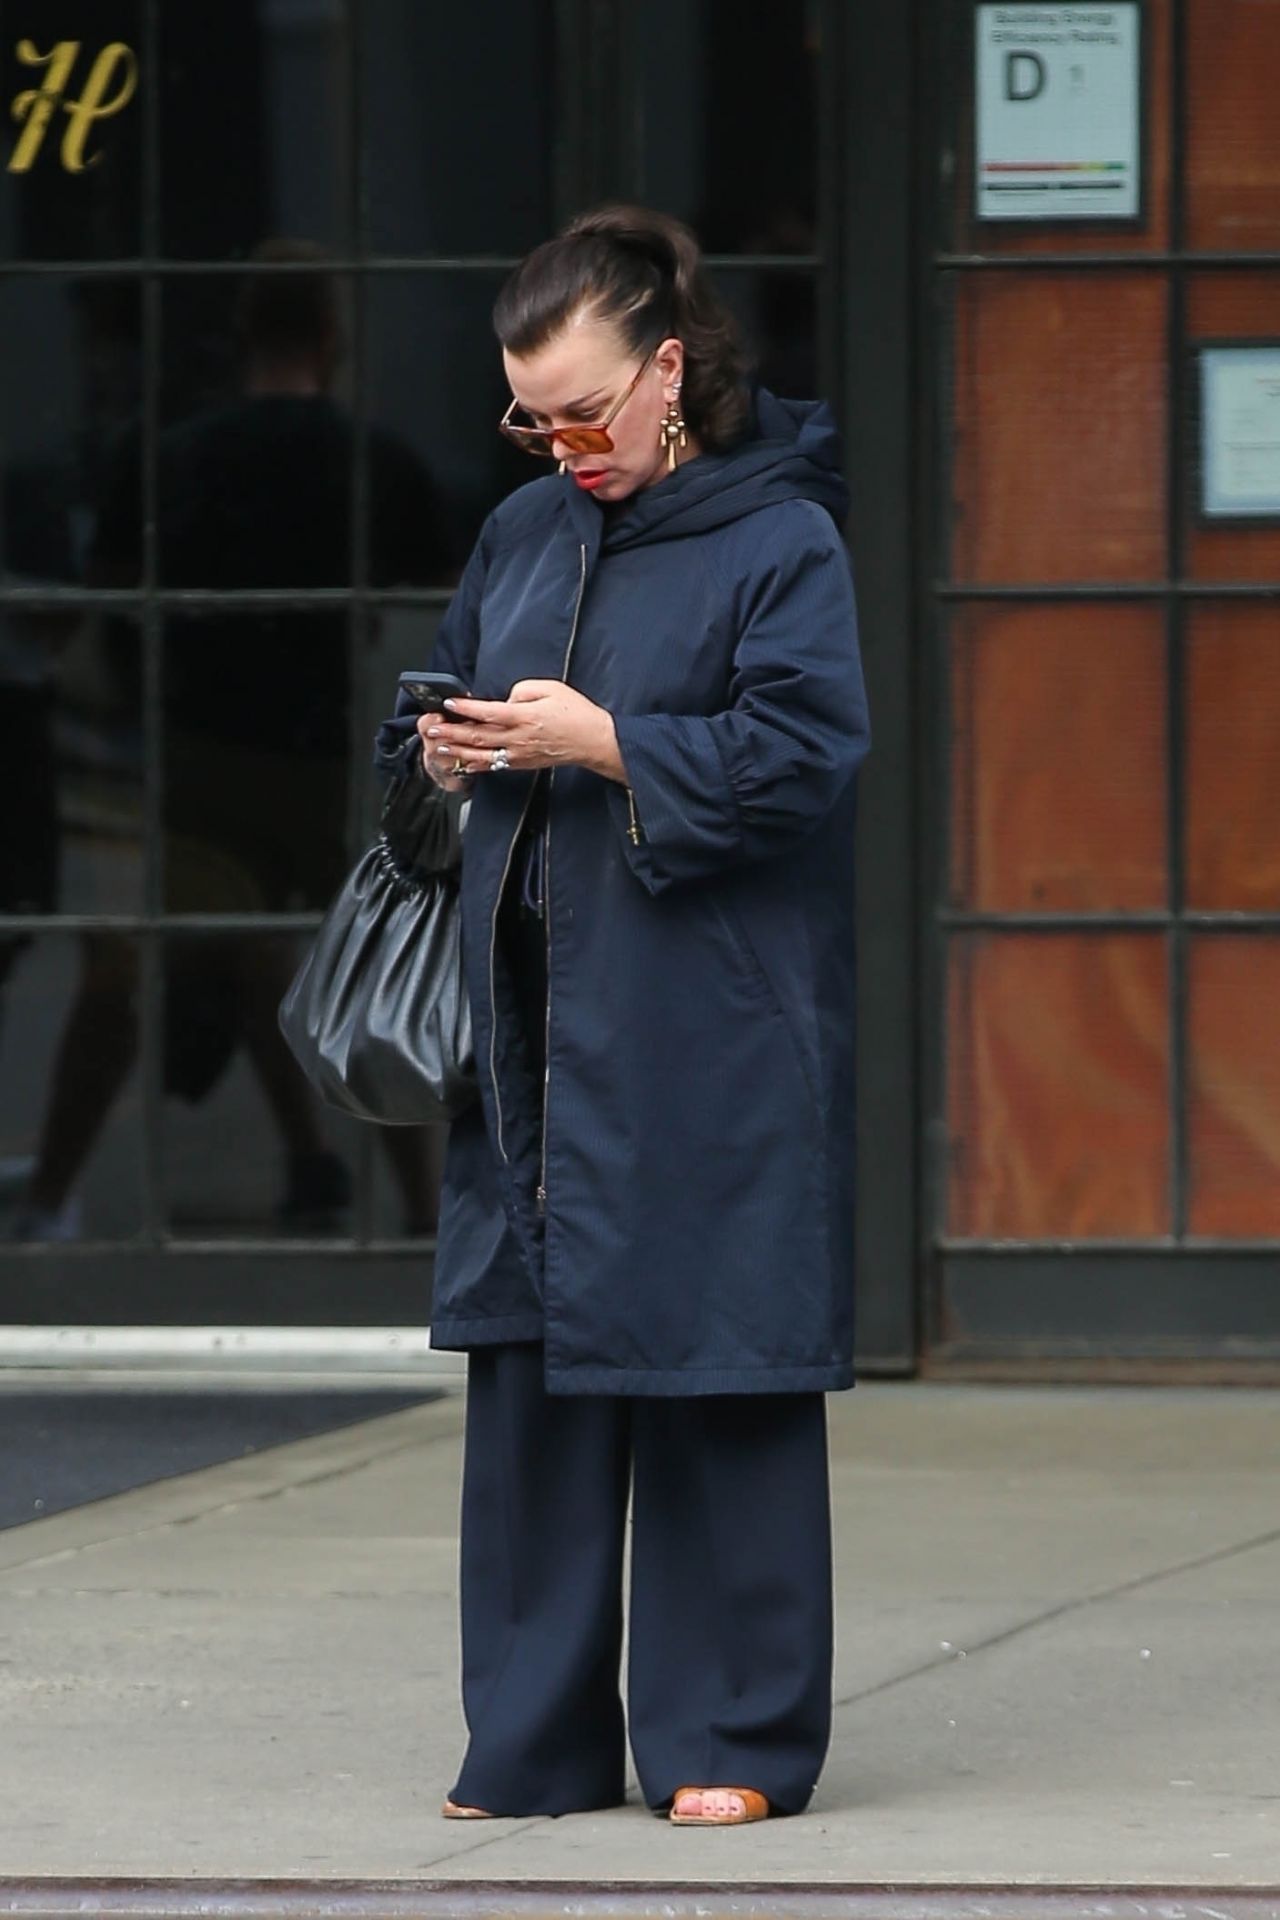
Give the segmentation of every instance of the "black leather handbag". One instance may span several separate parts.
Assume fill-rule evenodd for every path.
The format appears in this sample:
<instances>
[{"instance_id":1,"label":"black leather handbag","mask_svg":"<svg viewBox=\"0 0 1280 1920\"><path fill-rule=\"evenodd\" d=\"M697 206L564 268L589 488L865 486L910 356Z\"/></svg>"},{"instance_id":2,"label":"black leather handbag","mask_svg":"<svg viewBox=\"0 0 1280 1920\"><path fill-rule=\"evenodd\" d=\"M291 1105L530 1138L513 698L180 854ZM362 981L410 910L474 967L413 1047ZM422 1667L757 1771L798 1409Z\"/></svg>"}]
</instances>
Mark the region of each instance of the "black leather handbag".
<instances>
[{"instance_id":1,"label":"black leather handbag","mask_svg":"<svg viewBox=\"0 0 1280 1920\"><path fill-rule=\"evenodd\" d=\"M451 1120L477 1100L471 1017L461 959L460 866L467 801L436 787L424 773L415 739L404 770L388 790L377 839L357 864L329 908L310 949L282 1002L279 1017L284 1038L309 1081L328 1103L362 1119L389 1124L418 1124Z\"/></svg>"}]
</instances>

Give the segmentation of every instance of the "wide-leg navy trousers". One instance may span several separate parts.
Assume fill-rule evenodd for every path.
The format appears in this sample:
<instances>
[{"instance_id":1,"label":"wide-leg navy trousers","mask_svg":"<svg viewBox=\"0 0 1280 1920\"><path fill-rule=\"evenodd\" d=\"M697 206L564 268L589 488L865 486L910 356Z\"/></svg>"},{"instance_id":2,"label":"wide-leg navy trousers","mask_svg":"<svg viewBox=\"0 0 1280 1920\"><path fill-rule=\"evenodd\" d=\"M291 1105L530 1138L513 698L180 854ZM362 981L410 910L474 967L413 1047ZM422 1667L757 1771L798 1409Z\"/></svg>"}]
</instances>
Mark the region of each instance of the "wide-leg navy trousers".
<instances>
[{"instance_id":1,"label":"wide-leg navy trousers","mask_svg":"<svg viewBox=\"0 0 1280 1920\"><path fill-rule=\"evenodd\" d=\"M781 1812L799 1812L810 1801L830 1738L833 1641L831 1543L825 1398L820 1394L725 1396L679 1399L547 1395L540 1344L481 1348L469 1354L461 1561L463 1700L470 1741L452 1799L502 1815L556 1814L622 1803L627 1734L645 1802L656 1810L685 1784L755 1787ZM626 1717L620 1693L623 1563L629 1490L633 1501Z\"/></svg>"}]
</instances>

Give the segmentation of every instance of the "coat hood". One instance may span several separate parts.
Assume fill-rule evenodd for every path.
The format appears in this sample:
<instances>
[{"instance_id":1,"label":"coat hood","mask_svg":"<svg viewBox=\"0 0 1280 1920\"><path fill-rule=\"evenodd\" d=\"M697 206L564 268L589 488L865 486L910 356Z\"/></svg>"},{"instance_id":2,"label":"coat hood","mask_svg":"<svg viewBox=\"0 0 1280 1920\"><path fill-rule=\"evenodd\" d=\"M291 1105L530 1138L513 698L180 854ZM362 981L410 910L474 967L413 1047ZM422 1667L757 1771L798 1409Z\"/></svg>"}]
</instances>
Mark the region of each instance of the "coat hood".
<instances>
[{"instance_id":1,"label":"coat hood","mask_svg":"<svg viewBox=\"0 0 1280 1920\"><path fill-rule=\"evenodd\" d=\"M841 466L841 441L830 407L824 402L781 399L762 387L755 389L750 425L742 438L723 452L700 455L660 482L633 495L614 514L606 514L601 545L608 552L701 533L740 518L778 500L803 499L822 505L839 525L848 511L849 497ZM566 478L572 515L584 533L600 536L601 507Z\"/></svg>"}]
</instances>

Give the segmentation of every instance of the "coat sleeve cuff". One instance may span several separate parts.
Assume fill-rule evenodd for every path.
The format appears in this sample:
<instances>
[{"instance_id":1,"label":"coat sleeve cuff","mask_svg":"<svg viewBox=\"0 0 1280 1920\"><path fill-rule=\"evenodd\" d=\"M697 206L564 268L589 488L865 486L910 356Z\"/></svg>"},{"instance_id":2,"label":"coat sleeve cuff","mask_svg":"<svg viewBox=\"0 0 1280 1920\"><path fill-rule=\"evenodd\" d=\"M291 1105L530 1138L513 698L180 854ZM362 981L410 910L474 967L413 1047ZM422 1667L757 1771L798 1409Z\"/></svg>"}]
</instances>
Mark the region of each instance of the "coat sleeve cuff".
<instances>
[{"instance_id":1,"label":"coat sleeve cuff","mask_svg":"<svg viewBox=\"0 0 1280 1920\"><path fill-rule=\"evenodd\" d=\"M671 882L696 876L742 856L743 831L739 808L720 749L706 720L697 716L631 715L615 717L615 732L626 775L626 788L613 787L609 801L631 868L652 893Z\"/></svg>"}]
</instances>

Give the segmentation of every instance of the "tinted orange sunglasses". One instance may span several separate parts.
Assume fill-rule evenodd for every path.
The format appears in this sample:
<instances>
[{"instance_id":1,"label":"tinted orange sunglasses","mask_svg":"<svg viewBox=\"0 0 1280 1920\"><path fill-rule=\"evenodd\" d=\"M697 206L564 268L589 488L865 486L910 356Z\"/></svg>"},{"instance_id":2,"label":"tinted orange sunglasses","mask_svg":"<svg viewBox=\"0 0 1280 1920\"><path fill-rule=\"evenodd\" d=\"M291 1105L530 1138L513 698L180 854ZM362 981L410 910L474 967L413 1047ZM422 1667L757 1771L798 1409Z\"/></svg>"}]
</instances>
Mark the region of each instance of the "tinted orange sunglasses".
<instances>
[{"instance_id":1,"label":"tinted orange sunglasses","mask_svg":"<svg viewBox=\"0 0 1280 1920\"><path fill-rule=\"evenodd\" d=\"M528 453L543 457L554 457L553 444L558 441L564 449L573 454L602 453L613 450L614 444L609 428L636 389L642 376L656 356L656 348L642 363L626 389L604 418L598 422L545 429L512 422L512 416L520 405L514 397L499 425L499 431Z\"/></svg>"}]
</instances>

